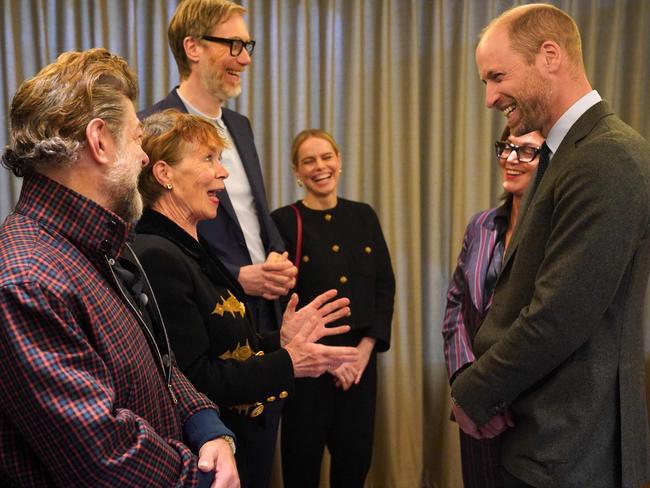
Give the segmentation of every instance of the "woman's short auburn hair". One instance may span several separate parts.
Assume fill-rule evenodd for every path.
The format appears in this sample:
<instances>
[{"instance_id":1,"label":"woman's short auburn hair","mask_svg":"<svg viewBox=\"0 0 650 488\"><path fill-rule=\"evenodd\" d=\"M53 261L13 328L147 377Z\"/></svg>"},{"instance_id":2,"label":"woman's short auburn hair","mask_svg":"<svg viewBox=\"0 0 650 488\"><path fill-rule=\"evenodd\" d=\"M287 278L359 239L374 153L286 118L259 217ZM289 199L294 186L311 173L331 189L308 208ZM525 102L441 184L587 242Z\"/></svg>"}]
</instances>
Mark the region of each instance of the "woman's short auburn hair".
<instances>
[{"instance_id":1,"label":"woman's short auburn hair","mask_svg":"<svg viewBox=\"0 0 650 488\"><path fill-rule=\"evenodd\" d=\"M153 173L153 167L157 161L163 161L172 167L179 164L190 148L200 146L214 147L216 151L220 151L227 146L227 142L219 133L213 122L202 117L180 112L174 109L168 109L145 118L143 122L143 137L142 148L149 158L149 164L143 167L139 176L138 186L145 207L150 208L161 196L165 190Z\"/></svg>"}]
</instances>

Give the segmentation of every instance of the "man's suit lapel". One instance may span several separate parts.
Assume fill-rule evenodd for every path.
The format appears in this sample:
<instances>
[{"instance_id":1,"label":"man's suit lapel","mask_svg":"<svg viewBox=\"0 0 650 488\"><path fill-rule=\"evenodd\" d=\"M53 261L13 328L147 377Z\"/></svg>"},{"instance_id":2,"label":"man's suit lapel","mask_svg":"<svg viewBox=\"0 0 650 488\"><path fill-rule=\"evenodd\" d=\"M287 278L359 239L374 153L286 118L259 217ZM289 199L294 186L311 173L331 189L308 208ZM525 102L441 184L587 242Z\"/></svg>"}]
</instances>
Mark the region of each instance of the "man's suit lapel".
<instances>
[{"instance_id":1,"label":"man's suit lapel","mask_svg":"<svg viewBox=\"0 0 650 488\"><path fill-rule=\"evenodd\" d=\"M187 113L186 108L177 92L178 86L170 92L164 101L170 108L176 108L180 111Z\"/></svg>"},{"instance_id":2,"label":"man's suit lapel","mask_svg":"<svg viewBox=\"0 0 650 488\"><path fill-rule=\"evenodd\" d=\"M254 155L250 153L253 144L244 126L234 117L232 117L230 112L224 110L222 116L225 123L235 144L246 173L256 202L265 200L265 196L261 194L262 183L260 179L261 175L256 170L253 159Z\"/></svg>"},{"instance_id":3,"label":"man's suit lapel","mask_svg":"<svg viewBox=\"0 0 650 488\"><path fill-rule=\"evenodd\" d=\"M268 241L265 225L261 216L269 213L266 207L266 196L264 189L262 177L259 166L255 161L254 144L251 138L250 132L236 117L232 116L232 112L227 110L223 110L222 115L223 120L234 142L238 152L248 179L258 217L265 247ZM236 220L233 209L232 214Z\"/></svg>"},{"instance_id":4,"label":"man's suit lapel","mask_svg":"<svg viewBox=\"0 0 650 488\"><path fill-rule=\"evenodd\" d=\"M519 211L518 220L512 235L508 246L506 249L502 265L502 270L506 269L512 256L513 256L518 246L520 238L522 225L531 197L531 188L530 185L524 194ZM534 177L531 177L531 181L534 181ZM498 274L500 278L502 273Z\"/></svg>"},{"instance_id":5,"label":"man's suit lapel","mask_svg":"<svg viewBox=\"0 0 650 488\"><path fill-rule=\"evenodd\" d=\"M506 269L515 254L522 235L526 230L529 224L526 214L531 205L543 198L545 198L558 173L565 163L566 158L571 155L577 144L589 134L600 119L613 113L606 102L601 101L590 108L576 121L562 141L554 154L546 172L536 191L532 194L532 184L526 191L521 206L517 224L510 242L505 254L502 269Z\"/></svg>"}]
</instances>

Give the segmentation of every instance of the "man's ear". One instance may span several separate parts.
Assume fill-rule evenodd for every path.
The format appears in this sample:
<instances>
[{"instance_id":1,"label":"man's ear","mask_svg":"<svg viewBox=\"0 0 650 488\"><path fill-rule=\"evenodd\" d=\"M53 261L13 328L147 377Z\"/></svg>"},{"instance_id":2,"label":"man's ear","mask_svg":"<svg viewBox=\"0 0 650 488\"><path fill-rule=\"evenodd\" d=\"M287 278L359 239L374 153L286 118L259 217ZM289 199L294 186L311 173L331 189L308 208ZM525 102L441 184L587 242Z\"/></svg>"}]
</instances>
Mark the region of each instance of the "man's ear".
<instances>
[{"instance_id":1,"label":"man's ear","mask_svg":"<svg viewBox=\"0 0 650 488\"><path fill-rule=\"evenodd\" d=\"M115 145L114 137L113 136L105 121L99 118L95 118L90 121L86 127L86 136L87 148L92 158L102 164L108 164L110 161L110 148Z\"/></svg>"},{"instance_id":2,"label":"man's ear","mask_svg":"<svg viewBox=\"0 0 650 488\"><path fill-rule=\"evenodd\" d=\"M186 56L190 61L194 62L198 62L199 58L199 50L200 48L199 41L193 37L188 36L183 39L183 45Z\"/></svg>"},{"instance_id":3,"label":"man's ear","mask_svg":"<svg viewBox=\"0 0 650 488\"><path fill-rule=\"evenodd\" d=\"M556 42L548 40L550 41L544 41L540 47L540 53L544 69L550 73L555 73L559 69L564 57L564 53L561 47Z\"/></svg>"}]
</instances>

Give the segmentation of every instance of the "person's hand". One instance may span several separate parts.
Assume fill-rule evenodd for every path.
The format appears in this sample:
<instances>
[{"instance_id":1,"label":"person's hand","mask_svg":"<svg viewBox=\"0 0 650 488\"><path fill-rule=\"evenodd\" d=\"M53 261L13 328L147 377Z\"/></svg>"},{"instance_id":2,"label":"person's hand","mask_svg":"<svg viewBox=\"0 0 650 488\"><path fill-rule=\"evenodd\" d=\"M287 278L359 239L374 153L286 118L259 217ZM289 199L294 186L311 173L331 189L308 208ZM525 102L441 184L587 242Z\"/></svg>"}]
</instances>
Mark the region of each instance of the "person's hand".
<instances>
[{"instance_id":1,"label":"person's hand","mask_svg":"<svg viewBox=\"0 0 650 488\"><path fill-rule=\"evenodd\" d=\"M515 426L514 418L510 410L507 409L491 418L485 425L479 427L464 411L457 403L452 400L452 411L456 421L463 432L476 439L483 439L492 438L500 434L509 428Z\"/></svg>"},{"instance_id":2,"label":"person's hand","mask_svg":"<svg viewBox=\"0 0 650 488\"><path fill-rule=\"evenodd\" d=\"M336 387L343 389L344 391L348 391L353 384L355 383L355 379L357 374L357 370L353 363L344 363L334 370L329 372L333 376Z\"/></svg>"},{"instance_id":3,"label":"person's hand","mask_svg":"<svg viewBox=\"0 0 650 488\"><path fill-rule=\"evenodd\" d=\"M312 317L304 323L302 327L284 347L291 359L295 377L317 377L327 371L332 371L338 368L341 364L356 361L360 355L356 347L349 347L328 346L315 343L321 334L315 334L314 330L320 328L318 318ZM348 329L348 326L342 326Z\"/></svg>"},{"instance_id":4,"label":"person's hand","mask_svg":"<svg viewBox=\"0 0 650 488\"><path fill-rule=\"evenodd\" d=\"M295 378L308 377L319 377L324 373L339 368L341 364L354 361L358 358L358 351L355 347L331 346L307 342L297 340L301 335L297 335L292 342L288 344L285 348L291 358Z\"/></svg>"},{"instance_id":5,"label":"person's hand","mask_svg":"<svg viewBox=\"0 0 650 488\"><path fill-rule=\"evenodd\" d=\"M298 270L288 259L288 253L279 254L276 252L271 252L264 263L253 264L241 267L238 276L238 280L246 294L253 296L260 296L268 300L273 300L285 295L295 286Z\"/></svg>"},{"instance_id":6,"label":"person's hand","mask_svg":"<svg viewBox=\"0 0 650 488\"><path fill-rule=\"evenodd\" d=\"M198 467L200 471L207 472L214 471L214 480L210 488L240 488L240 483L236 463L232 449L226 440L222 438L218 438L207 442L202 445L199 451Z\"/></svg>"},{"instance_id":7,"label":"person's hand","mask_svg":"<svg viewBox=\"0 0 650 488\"><path fill-rule=\"evenodd\" d=\"M280 331L281 347L287 345L304 326L310 320L316 320L307 338L308 342L315 342L323 337L347 332L351 329L347 325L329 328L325 325L350 314L349 299L343 298L332 300L337 294L337 290L331 289L319 295L307 305L296 311L299 299L297 294L292 294L285 310Z\"/></svg>"},{"instance_id":8,"label":"person's hand","mask_svg":"<svg viewBox=\"0 0 650 488\"><path fill-rule=\"evenodd\" d=\"M497 436L509 428L515 426L514 418L510 410L507 409L493 417L484 425L479 427L479 429L483 438L492 438Z\"/></svg>"},{"instance_id":9,"label":"person's hand","mask_svg":"<svg viewBox=\"0 0 650 488\"><path fill-rule=\"evenodd\" d=\"M335 370L329 372L335 377L335 385L346 391L354 384L358 384L363 376L376 342L375 338L367 337L363 337L357 346L359 353L359 357L354 363L344 363Z\"/></svg>"},{"instance_id":10,"label":"person's hand","mask_svg":"<svg viewBox=\"0 0 650 488\"><path fill-rule=\"evenodd\" d=\"M456 402L452 398L452 412L455 420L458 424L461 430L472 437L476 439L481 439L482 435L479 429L477 424L472 420Z\"/></svg>"}]
</instances>

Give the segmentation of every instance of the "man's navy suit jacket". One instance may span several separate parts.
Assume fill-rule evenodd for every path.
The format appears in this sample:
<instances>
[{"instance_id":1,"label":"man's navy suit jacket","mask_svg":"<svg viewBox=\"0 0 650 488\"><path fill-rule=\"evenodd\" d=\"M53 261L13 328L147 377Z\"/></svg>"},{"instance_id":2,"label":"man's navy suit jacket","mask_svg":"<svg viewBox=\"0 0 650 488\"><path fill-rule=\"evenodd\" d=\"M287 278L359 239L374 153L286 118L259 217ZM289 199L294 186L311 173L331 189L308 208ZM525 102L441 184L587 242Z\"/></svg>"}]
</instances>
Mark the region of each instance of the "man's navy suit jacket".
<instances>
[{"instance_id":1,"label":"man's navy suit jacket","mask_svg":"<svg viewBox=\"0 0 650 488\"><path fill-rule=\"evenodd\" d=\"M244 167L251 188L260 225L262 241L267 255L272 251L283 252L284 243L269 213L262 173L251 126L247 117L226 108L222 108L222 117L231 135ZM238 220L228 193L225 189L219 194L220 206L216 218L200 222L197 231L218 251L218 257L235 278L238 278L240 267L252 264L251 259L240 224ZM176 86L168 96L151 107L138 113L138 117L142 120L152 114L171 108L187 113L187 109L178 95ZM276 323L269 323L263 312L256 317L259 327L263 330L275 329L279 326L280 312L279 306L276 302L272 307L267 307ZM258 309L266 306L262 298L249 297L249 303L258 302L254 308Z\"/></svg>"}]
</instances>

